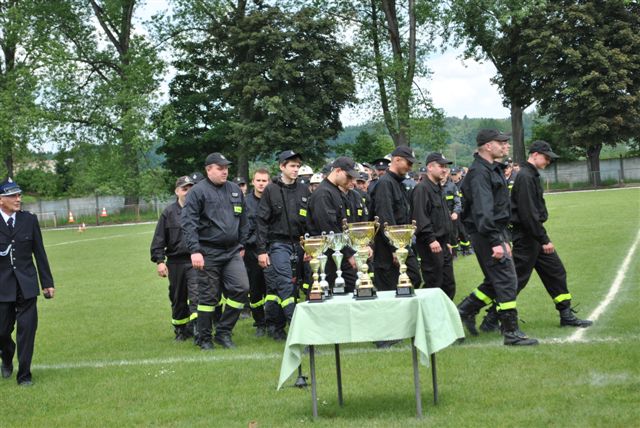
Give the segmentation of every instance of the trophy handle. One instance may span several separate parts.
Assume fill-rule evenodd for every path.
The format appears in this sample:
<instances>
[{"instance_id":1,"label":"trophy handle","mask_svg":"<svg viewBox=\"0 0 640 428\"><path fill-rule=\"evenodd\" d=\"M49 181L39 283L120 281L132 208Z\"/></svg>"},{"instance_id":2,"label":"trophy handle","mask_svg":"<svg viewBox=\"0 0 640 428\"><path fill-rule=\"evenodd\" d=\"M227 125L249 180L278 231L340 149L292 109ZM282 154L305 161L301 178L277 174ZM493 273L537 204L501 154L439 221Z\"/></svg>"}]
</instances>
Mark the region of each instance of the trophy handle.
<instances>
[{"instance_id":1,"label":"trophy handle","mask_svg":"<svg viewBox=\"0 0 640 428\"><path fill-rule=\"evenodd\" d=\"M342 226L343 232L347 232L348 230L348 224L347 219L343 218L342 222Z\"/></svg>"},{"instance_id":2,"label":"trophy handle","mask_svg":"<svg viewBox=\"0 0 640 428\"><path fill-rule=\"evenodd\" d=\"M380 225L379 216L375 216L374 219L374 236L377 234L380 228ZM386 222L385 223L386 225Z\"/></svg>"},{"instance_id":3,"label":"trophy handle","mask_svg":"<svg viewBox=\"0 0 640 428\"><path fill-rule=\"evenodd\" d=\"M300 236L299 240L300 244L304 251L304 241L305 237L304 236Z\"/></svg>"}]
</instances>

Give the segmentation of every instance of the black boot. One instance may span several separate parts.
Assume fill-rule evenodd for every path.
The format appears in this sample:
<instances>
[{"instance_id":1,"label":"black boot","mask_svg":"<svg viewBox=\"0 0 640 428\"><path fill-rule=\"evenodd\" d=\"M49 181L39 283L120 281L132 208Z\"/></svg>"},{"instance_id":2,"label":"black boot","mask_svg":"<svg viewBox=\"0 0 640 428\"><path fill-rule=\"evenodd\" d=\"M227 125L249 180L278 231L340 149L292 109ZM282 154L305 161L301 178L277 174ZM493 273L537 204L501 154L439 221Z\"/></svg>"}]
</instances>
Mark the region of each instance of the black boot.
<instances>
[{"instance_id":1,"label":"black boot","mask_svg":"<svg viewBox=\"0 0 640 428\"><path fill-rule=\"evenodd\" d=\"M472 336L478 336L478 331L475 324L475 317L479 311L485 304L479 299L472 294L468 296L457 306L462 322Z\"/></svg>"},{"instance_id":2,"label":"black boot","mask_svg":"<svg viewBox=\"0 0 640 428\"><path fill-rule=\"evenodd\" d=\"M518 328L517 311L515 310L506 310L498 313L502 326L502 332L504 339L504 345L517 346L523 346L538 345L538 340L530 338Z\"/></svg>"},{"instance_id":3,"label":"black boot","mask_svg":"<svg viewBox=\"0 0 640 428\"><path fill-rule=\"evenodd\" d=\"M575 314L577 312L570 307L559 310L560 314L560 327L566 326L581 327L585 328L590 326L594 323L590 320L583 320L576 317Z\"/></svg>"},{"instance_id":4,"label":"black boot","mask_svg":"<svg viewBox=\"0 0 640 428\"><path fill-rule=\"evenodd\" d=\"M212 340L212 332L213 314L210 312L200 312L199 310L198 315L197 323L198 331L198 344L200 348L204 350L213 349Z\"/></svg>"},{"instance_id":5,"label":"black boot","mask_svg":"<svg viewBox=\"0 0 640 428\"><path fill-rule=\"evenodd\" d=\"M485 316L480 326L480 330L487 333L497 331L499 330L499 319L495 304L494 306L493 304L487 311Z\"/></svg>"}]
</instances>

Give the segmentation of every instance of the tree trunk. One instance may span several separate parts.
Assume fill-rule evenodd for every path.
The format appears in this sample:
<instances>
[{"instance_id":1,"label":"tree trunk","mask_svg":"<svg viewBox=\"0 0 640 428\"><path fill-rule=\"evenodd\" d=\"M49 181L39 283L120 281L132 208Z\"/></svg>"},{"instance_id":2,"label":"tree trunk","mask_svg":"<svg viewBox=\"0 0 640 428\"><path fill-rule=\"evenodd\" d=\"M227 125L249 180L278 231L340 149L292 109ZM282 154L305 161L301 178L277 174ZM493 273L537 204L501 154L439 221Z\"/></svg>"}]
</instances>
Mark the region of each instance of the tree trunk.
<instances>
[{"instance_id":1,"label":"tree trunk","mask_svg":"<svg viewBox=\"0 0 640 428\"><path fill-rule=\"evenodd\" d=\"M241 144L238 152L237 163L237 177L241 177L247 180L247 185L251 181L251 177L249 177L249 160L247 155L247 151L243 144Z\"/></svg>"},{"instance_id":2,"label":"tree trunk","mask_svg":"<svg viewBox=\"0 0 640 428\"><path fill-rule=\"evenodd\" d=\"M512 136L513 158L514 162L521 163L526 160L526 153L524 143L523 111L523 108L515 102L511 102L511 114Z\"/></svg>"},{"instance_id":3,"label":"tree trunk","mask_svg":"<svg viewBox=\"0 0 640 428\"><path fill-rule=\"evenodd\" d=\"M600 161L600 155L602 147L602 142L594 145L589 145L587 148L587 157L589 166L590 182L596 187L601 186Z\"/></svg>"},{"instance_id":4,"label":"tree trunk","mask_svg":"<svg viewBox=\"0 0 640 428\"><path fill-rule=\"evenodd\" d=\"M9 149L4 155L4 159L3 159L7 173L8 178L9 177L13 177L14 173L14 167L13 156L11 150Z\"/></svg>"}]
</instances>

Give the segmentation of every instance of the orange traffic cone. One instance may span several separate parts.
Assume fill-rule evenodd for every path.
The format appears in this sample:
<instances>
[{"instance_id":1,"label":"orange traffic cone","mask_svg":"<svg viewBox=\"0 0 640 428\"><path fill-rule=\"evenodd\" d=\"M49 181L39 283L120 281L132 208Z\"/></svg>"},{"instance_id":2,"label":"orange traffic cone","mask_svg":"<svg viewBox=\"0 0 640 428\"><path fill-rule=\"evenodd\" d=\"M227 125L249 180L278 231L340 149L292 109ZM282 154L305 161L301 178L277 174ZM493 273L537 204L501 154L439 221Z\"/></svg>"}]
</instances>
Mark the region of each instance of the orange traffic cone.
<instances>
[{"instance_id":1,"label":"orange traffic cone","mask_svg":"<svg viewBox=\"0 0 640 428\"><path fill-rule=\"evenodd\" d=\"M74 223L75 221L75 220L71 211L69 211L68 223Z\"/></svg>"},{"instance_id":2,"label":"orange traffic cone","mask_svg":"<svg viewBox=\"0 0 640 428\"><path fill-rule=\"evenodd\" d=\"M101 214L101 217L107 217L107 214L106 207L103 207Z\"/></svg>"}]
</instances>

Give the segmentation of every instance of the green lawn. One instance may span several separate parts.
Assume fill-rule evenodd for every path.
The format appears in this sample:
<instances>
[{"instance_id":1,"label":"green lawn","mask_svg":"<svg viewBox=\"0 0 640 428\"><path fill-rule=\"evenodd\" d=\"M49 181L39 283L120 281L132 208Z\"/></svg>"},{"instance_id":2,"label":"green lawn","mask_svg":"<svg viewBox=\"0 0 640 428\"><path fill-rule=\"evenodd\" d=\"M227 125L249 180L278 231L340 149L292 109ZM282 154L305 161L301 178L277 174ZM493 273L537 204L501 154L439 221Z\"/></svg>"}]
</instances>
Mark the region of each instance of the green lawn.
<instances>
[{"instance_id":1,"label":"green lawn","mask_svg":"<svg viewBox=\"0 0 640 428\"><path fill-rule=\"evenodd\" d=\"M320 420L312 422L310 391L291 388L276 391L283 345L264 338L254 339L250 320L241 320L235 330L236 351L217 350L204 354L190 343L173 343L166 280L157 277L148 250L154 224L89 229L81 234L74 230L52 230L43 232L58 289L54 301L39 300L40 319L33 370L35 385L31 388L17 388L14 378L0 381L0 426L206 426L245 427L255 420L259 427L306 425L339 427L436 426L472 427L485 426L602 426L619 427L637 426L640 419L640 331L637 304L640 299L640 247L636 252L618 295L579 343L564 342L575 330L560 327L554 306L535 275L517 302L525 331L543 342L538 346L519 350L502 346L499 334L468 338L465 345L450 347L438 354L440 404L432 406L430 370L421 368L425 419L416 421L409 342L387 351L376 351L370 343L345 346L342 359L345 407L337 406L333 349L322 346L317 360ZM569 286L583 318L595 309L607 293L640 228L640 189L547 195L550 217L548 230L569 273ZM467 257L455 261L458 288L456 304L478 284L482 277L475 258ZM303 364L308 375L308 359Z\"/></svg>"}]
</instances>

